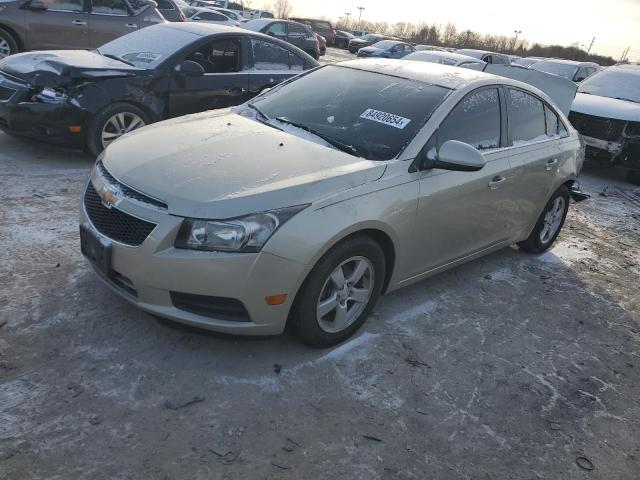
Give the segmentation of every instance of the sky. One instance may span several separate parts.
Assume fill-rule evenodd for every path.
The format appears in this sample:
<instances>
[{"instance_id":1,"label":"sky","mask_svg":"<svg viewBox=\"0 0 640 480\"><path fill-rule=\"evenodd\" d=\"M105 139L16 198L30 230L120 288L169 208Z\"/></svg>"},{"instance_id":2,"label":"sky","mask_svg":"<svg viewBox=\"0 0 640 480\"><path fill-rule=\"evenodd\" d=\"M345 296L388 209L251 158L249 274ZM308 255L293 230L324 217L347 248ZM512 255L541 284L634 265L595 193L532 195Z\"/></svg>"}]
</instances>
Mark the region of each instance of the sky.
<instances>
[{"instance_id":1,"label":"sky","mask_svg":"<svg viewBox=\"0 0 640 480\"><path fill-rule=\"evenodd\" d=\"M292 16L325 17L335 21L349 11L352 22L358 18L358 6L363 6L362 18L373 21L387 21L391 23L400 21L445 24L449 22L455 23L459 30L469 29L483 33L513 35L514 30L522 30L521 36L532 42L547 44L571 45L577 42L588 46L595 35L594 52L619 58L626 47L631 46L631 60L640 60L640 0L538 0L526 2L515 0L459 0L451 1L407 0L290 0L293 6ZM251 4L258 4L260 0L253 0Z\"/></svg>"}]
</instances>

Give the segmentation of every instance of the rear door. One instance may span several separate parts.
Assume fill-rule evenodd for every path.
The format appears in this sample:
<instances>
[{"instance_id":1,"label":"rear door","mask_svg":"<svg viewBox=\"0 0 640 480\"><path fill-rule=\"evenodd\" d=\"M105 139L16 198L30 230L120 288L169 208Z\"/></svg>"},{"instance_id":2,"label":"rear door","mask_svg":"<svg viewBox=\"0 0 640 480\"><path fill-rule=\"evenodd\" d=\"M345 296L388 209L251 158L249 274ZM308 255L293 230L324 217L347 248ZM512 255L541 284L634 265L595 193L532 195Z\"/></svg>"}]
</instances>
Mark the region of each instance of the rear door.
<instances>
[{"instance_id":1,"label":"rear door","mask_svg":"<svg viewBox=\"0 0 640 480\"><path fill-rule=\"evenodd\" d=\"M172 71L169 99L170 116L177 116L206 110L226 107L240 104L250 98L249 89L248 72L243 69L245 62L243 58L243 41L241 37L230 36L210 41L188 53L182 60L190 60L200 64L205 71L204 75L196 77L185 76L176 71Z\"/></svg>"},{"instance_id":2,"label":"rear door","mask_svg":"<svg viewBox=\"0 0 640 480\"><path fill-rule=\"evenodd\" d=\"M307 31L303 25L295 23L288 23L287 37L287 41L301 49L305 50L305 44L307 35Z\"/></svg>"},{"instance_id":3,"label":"rear door","mask_svg":"<svg viewBox=\"0 0 640 480\"><path fill-rule=\"evenodd\" d=\"M114 39L138 29L138 24L125 0L90 0L91 4L91 11L89 17L89 35L91 47L96 48Z\"/></svg>"},{"instance_id":4,"label":"rear door","mask_svg":"<svg viewBox=\"0 0 640 480\"><path fill-rule=\"evenodd\" d=\"M90 46L88 31L88 14L85 8L84 0L44 0L47 5L47 10L33 10L26 8L24 12L25 24L27 35L26 43L28 48L36 50L51 49L73 49L77 48L84 49Z\"/></svg>"},{"instance_id":5,"label":"rear door","mask_svg":"<svg viewBox=\"0 0 640 480\"><path fill-rule=\"evenodd\" d=\"M249 84L250 95L256 95L265 88L272 87L285 80L303 71L307 66L304 58L295 53L291 50L268 40L253 38L247 41L250 45L248 58Z\"/></svg>"}]
</instances>

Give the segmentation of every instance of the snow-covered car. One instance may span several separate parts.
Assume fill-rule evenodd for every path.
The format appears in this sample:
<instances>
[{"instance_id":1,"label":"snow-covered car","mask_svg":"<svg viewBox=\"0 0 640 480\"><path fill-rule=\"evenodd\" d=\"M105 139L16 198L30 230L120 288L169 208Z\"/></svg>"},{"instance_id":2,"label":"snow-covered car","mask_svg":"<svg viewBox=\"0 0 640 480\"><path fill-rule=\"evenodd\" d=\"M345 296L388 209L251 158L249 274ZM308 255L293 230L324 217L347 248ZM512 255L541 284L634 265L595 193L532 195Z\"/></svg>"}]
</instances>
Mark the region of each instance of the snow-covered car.
<instances>
[{"instance_id":1,"label":"snow-covered car","mask_svg":"<svg viewBox=\"0 0 640 480\"><path fill-rule=\"evenodd\" d=\"M476 70L483 71L487 63L476 58L456 53L443 51L432 51L425 50L413 52L403 58L406 60L420 61L443 64L444 65L454 66Z\"/></svg>"},{"instance_id":2,"label":"snow-covered car","mask_svg":"<svg viewBox=\"0 0 640 480\"><path fill-rule=\"evenodd\" d=\"M535 63L540 62L538 61L546 60L542 57L523 57L525 58L520 58L514 61L512 61L512 65L513 64L525 67L529 67Z\"/></svg>"},{"instance_id":3,"label":"snow-covered car","mask_svg":"<svg viewBox=\"0 0 640 480\"><path fill-rule=\"evenodd\" d=\"M587 157L612 165L627 168L629 182L640 185L640 65L619 65L604 69L585 80L579 87L569 117L572 124L581 134L586 144Z\"/></svg>"},{"instance_id":4,"label":"snow-covered car","mask_svg":"<svg viewBox=\"0 0 640 480\"><path fill-rule=\"evenodd\" d=\"M405 42L393 40L382 40L370 46L360 48L357 52L357 56L360 58L370 57L387 58L400 59L413 52L415 52L415 47Z\"/></svg>"},{"instance_id":5,"label":"snow-covered car","mask_svg":"<svg viewBox=\"0 0 640 480\"><path fill-rule=\"evenodd\" d=\"M431 45L419 44L415 46L416 51L442 51L445 50L441 47Z\"/></svg>"},{"instance_id":6,"label":"snow-covered car","mask_svg":"<svg viewBox=\"0 0 640 480\"><path fill-rule=\"evenodd\" d=\"M193 8L193 11L189 17L187 17L187 22L207 23L221 25L239 27L241 24L237 21L231 19L222 13L208 8Z\"/></svg>"},{"instance_id":7,"label":"snow-covered car","mask_svg":"<svg viewBox=\"0 0 640 480\"><path fill-rule=\"evenodd\" d=\"M545 59L536 62L530 65L530 68L539 71L563 77L568 79L576 83L580 83L587 78L601 69L599 65L593 62L581 62L569 60L557 59Z\"/></svg>"},{"instance_id":8,"label":"snow-covered car","mask_svg":"<svg viewBox=\"0 0 640 480\"><path fill-rule=\"evenodd\" d=\"M511 63L510 57L508 55L495 52L481 50L471 49L459 49L455 52L465 55L470 56L483 61L490 64L499 64L510 65Z\"/></svg>"},{"instance_id":9,"label":"snow-covered car","mask_svg":"<svg viewBox=\"0 0 640 480\"><path fill-rule=\"evenodd\" d=\"M521 82L480 72L430 63L383 59L362 59L321 67L301 74L239 107L179 118L143 128L112 143L97 162L85 190L81 212L81 249L101 279L123 298L154 315L221 332L252 335L279 334L288 324L306 343L323 348L345 340L359 330L381 294L392 291L517 242L525 251L541 253L551 246L561 230L569 205L570 191L583 164L578 133L544 93Z\"/></svg>"}]
</instances>

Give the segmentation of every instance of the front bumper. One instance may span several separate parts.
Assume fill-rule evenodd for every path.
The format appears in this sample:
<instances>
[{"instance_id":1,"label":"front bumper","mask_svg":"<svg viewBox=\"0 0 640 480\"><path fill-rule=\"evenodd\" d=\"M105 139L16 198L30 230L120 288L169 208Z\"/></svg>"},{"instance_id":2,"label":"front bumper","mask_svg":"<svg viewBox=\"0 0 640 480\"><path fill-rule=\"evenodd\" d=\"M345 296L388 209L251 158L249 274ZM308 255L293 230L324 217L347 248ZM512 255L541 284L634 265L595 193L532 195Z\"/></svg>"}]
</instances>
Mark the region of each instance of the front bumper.
<instances>
[{"instance_id":1,"label":"front bumper","mask_svg":"<svg viewBox=\"0 0 640 480\"><path fill-rule=\"evenodd\" d=\"M633 138L623 137L616 141L609 141L582 135L582 138L586 145L586 158L597 160L617 166L633 169L640 169L640 138Z\"/></svg>"},{"instance_id":2,"label":"front bumper","mask_svg":"<svg viewBox=\"0 0 640 480\"><path fill-rule=\"evenodd\" d=\"M297 290L308 270L306 265L264 252L256 253L231 253L195 251L173 248L174 241L183 219L124 199L116 208L129 215L157 224L149 235L139 246L133 247L117 242L100 233L91 220L84 201L79 221L95 235L111 245L111 271L107 274L90 262L99 277L112 289L127 301L148 312L165 318L198 327L225 333L255 335L280 334L283 330ZM176 294L189 297L223 299L227 304L231 301L241 305L247 313L246 318L230 320L227 315L221 315L219 309L190 309L178 302ZM267 305L265 297L287 293L287 300L281 305Z\"/></svg>"}]
</instances>

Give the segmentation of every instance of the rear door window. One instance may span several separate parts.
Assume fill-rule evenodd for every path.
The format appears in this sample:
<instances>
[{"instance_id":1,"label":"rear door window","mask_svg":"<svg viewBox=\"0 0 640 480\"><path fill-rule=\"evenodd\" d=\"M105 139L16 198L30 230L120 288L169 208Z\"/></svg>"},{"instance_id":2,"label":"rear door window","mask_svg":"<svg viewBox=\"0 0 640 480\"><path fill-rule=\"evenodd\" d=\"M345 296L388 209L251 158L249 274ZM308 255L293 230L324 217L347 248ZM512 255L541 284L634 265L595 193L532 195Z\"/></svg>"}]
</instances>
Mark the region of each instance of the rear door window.
<instances>
[{"instance_id":1,"label":"rear door window","mask_svg":"<svg viewBox=\"0 0 640 480\"><path fill-rule=\"evenodd\" d=\"M516 146L532 142L543 140L547 138L547 121L545 115L545 108L543 102L534 96L521 90L508 88L509 121L512 137L513 145Z\"/></svg>"},{"instance_id":2,"label":"rear door window","mask_svg":"<svg viewBox=\"0 0 640 480\"><path fill-rule=\"evenodd\" d=\"M290 51L274 43L262 40L251 39L253 58L254 70L290 70Z\"/></svg>"},{"instance_id":3,"label":"rear door window","mask_svg":"<svg viewBox=\"0 0 640 480\"><path fill-rule=\"evenodd\" d=\"M500 147L501 129L501 110L499 93L497 88L483 88L468 95L455 107L440 126L437 132L437 142L438 150L447 140L457 140L469 144L481 151L495 149Z\"/></svg>"},{"instance_id":4,"label":"rear door window","mask_svg":"<svg viewBox=\"0 0 640 480\"><path fill-rule=\"evenodd\" d=\"M109 15L122 16L127 16L129 13L127 6L124 0L92 0L92 13L95 14Z\"/></svg>"},{"instance_id":5,"label":"rear door window","mask_svg":"<svg viewBox=\"0 0 640 480\"><path fill-rule=\"evenodd\" d=\"M45 3L47 6L48 10L52 11L75 12L84 12L84 5L82 0L46 0Z\"/></svg>"}]
</instances>

